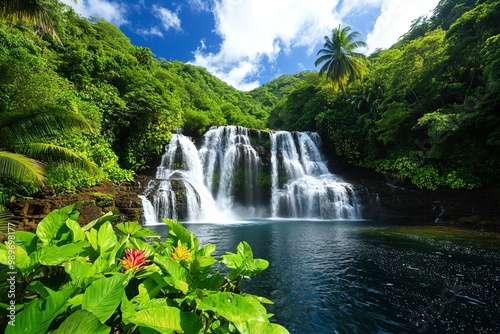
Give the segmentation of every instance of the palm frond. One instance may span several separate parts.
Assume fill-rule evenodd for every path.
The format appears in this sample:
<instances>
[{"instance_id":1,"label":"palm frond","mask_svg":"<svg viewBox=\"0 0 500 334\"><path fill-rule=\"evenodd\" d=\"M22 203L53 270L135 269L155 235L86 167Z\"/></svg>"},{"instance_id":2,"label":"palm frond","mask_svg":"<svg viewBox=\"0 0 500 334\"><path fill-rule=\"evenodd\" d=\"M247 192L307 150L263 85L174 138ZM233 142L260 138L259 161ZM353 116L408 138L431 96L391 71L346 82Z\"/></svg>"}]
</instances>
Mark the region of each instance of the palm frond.
<instances>
[{"instance_id":1,"label":"palm frond","mask_svg":"<svg viewBox=\"0 0 500 334\"><path fill-rule=\"evenodd\" d=\"M16 147L17 150L31 157L50 163L68 163L83 169L92 174L94 174L98 172L96 165L87 158L67 148L53 144L43 143L31 143L21 147Z\"/></svg>"},{"instance_id":2,"label":"palm frond","mask_svg":"<svg viewBox=\"0 0 500 334\"><path fill-rule=\"evenodd\" d=\"M4 237L8 232L8 227L10 222L13 222L12 217L13 219L13 215L10 212L5 210L6 211L0 211L0 235ZM1 236L0 239L2 239Z\"/></svg>"},{"instance_id":3,"label":"palm frond","mask_svg":"<svg viewBox=\"0 0 500 334\"><path fill-rule=\"evenodd\" d=\"M75 130L84 131L92 131L90 126L83 116L67 111L63 108L46 106L34 112L19 113L2 115L0 118L0 130L4 139L4 144L7 148L11 145L16 144L27 143L40 140L48 136L56 134L62 131L71 131Z\"/></svg>"},{"instance_id":4,"label":"palm frond","mask_svg":"<svg viewBox=\"0 0 500 334\"><path fill-rule=\"evenodd\" d=\"M63 44L56 31L52 20L44 8L38 0L2 0L0 3L0 18L10 21L13 23L21 22L35 26L38 26L45 33L54 37L58 43Z\"/></svg>"},{"instance_id":5,"label":"palm frond","mask_svg":"<svg viewBox=\"0 0 500 334\"><path fill-rule=\"evenodd\" d=\"M22 182L29 182L40 183L46 179L46 168L41 162L21 154L4 151L0 151L0 177L11 179Z\"/></svg>"},{"instance_id":6,"label":"palm frond","mask_svg":"<svg viewBox=\"0 0 500 334\"><path fill-rule=\"evenodd\" d=\"M323 36L325 41L322 49L319 50L317 54L318 57L315 62L315 66L322 65L319 71L319 75L325 75L331 81L333 90L337 91L340 86L346 95L345 87L348 83L361 81L368 69L362 59L364 56L354 51L357 47L366 47L366 43L361 41L353 41L361 35L357 32L351 32L351 27L347 26L343 28L340 27L332 29L331 39L329 36Z\"/></svg>"}]
</instances>

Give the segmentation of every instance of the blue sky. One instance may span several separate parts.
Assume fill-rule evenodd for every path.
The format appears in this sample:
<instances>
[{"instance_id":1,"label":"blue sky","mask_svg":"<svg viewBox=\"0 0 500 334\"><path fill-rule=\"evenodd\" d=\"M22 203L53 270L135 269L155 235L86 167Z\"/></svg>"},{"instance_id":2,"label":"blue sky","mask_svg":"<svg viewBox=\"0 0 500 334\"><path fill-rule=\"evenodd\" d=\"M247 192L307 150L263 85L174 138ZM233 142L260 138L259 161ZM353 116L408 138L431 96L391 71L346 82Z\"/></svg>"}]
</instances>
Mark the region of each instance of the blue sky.
<instances>
[{"instance_id":1,"label":"blue sky","mask_svg":"<svg viewBox=\"0 0 500 334\"><path fill-rule=\"evenodd\" d=\"M331 28L348 25L362 34L360 38L368 44L368 49L360 51L368 55L377 48L388 48L403 34L407 32L413 20L423 15L430 15L440 0L181 0L177 1L141 0L79 0L76 4L70 0L62 0L84 17L101 17L119 27L135 46L149 47L157 58L180 61L204 67L211 73L239 90L251 90L283 74L293 74L305 70L317 70L314 65L317 52L322 47L325 35L331 36Z\"/></svg>"}]
</instances>

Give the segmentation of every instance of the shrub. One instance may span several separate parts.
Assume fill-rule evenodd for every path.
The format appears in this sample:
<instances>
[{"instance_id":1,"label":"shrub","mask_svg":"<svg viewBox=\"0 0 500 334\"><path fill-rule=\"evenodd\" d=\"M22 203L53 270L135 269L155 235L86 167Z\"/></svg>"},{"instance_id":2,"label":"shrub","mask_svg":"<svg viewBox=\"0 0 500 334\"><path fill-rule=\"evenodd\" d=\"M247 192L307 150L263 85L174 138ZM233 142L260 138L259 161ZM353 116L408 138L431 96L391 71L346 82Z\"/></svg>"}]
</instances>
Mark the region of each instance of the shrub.
<instances>
[{"instance_id":1,"label":"shrub","mask_svg":"<svg viewBox=\"0 0 500 334\"><path fill-rule=\"evenodd\" d=\"M96 205L101 208L108 208L113 206L114 196L113 194L109 194L98 192L93 193L93 195L96 199Z\"/></svg>"},{"instance_id":2,"label":"shrub","mask_svg":"<svg viewBox=\"0 0 500 334\"><path fill-rule=\"evenodd\" d=\"M52 164L48 166L48 172L47 185L54 190L56 194L74 193L83 188L87 188L93 186L104 177L100 171L97 175L92 175L88 172L76 167L66 164Z\"/></svg>"},{"instance_id":3,"label":"shrub","mask_svg":"<svg viewBox=\"0 0 500 334\"><path fill-rule=\"evenodd\" d=\"M262 259L255 259L248 243L242 241L237 247L236 253L225 253L219 261L212 255L217 247L211 244L201 247L197 238L177 221L163 220L171 229L164 241L157 233L134 222L120 223L113 227L117 214L110 212L82 227L77 223L79 202L51 212L40 223L35 232L17 231L14 239L9 239L4 245L0 245L0 267L2 273L16 272L16 307L15 326L7 325L9 300L2 300L0 322L6 326L5 333L70 333L74 334L97 333L289 333L284 327L271 322L263 303L270 303L268 299L239 291L241 279L255 275L268 267L268 262ZM13 249L15 244L15 265L9 262L9 250ZM222 274L217 268L225 268L227 274ZM2 292L2 299L8 295Z\"/></svg>"}]
</instances>

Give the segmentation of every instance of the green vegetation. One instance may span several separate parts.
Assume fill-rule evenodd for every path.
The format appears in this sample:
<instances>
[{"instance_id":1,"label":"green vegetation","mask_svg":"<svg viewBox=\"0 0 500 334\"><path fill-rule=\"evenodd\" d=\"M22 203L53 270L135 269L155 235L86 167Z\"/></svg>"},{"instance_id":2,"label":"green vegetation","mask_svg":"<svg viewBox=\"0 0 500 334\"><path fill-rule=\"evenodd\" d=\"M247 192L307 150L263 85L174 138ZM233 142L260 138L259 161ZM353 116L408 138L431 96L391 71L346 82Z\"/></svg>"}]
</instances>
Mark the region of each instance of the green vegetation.
<instances>
[{"instance_id":1,"label":"green vegetation","mask_svg":"<svg viewBox=\"0 0 500 334\"><path fill-rule=\"evenodd\" d=\"M43 1L43 7L38 3L8 1L1 9L0 25L0 129L2 136L9 140L1 144L0 204L18 195L29 195L37 191L37 182L42 180L58 194L78 191L104 179L117 183L132 180L135 173L150 167L150 163L161 154L173 131L183 126L186 134L198 136L214 125L235 124L258 128L265 128L267 114L248 93L240 92L219 80L201 68L181 63L155 59L151 50L131 45L127 37L111 24L101 20L87 20L77 15L72 9L57 1ZM42 112L47 120L44 134L40 132L38 138L25 137L24 141L17 140L29 129L29 124L13 130L5 126L14 117L24 119ZM36 161L15 154L23 153L19 144L27 140L34 143L44 143L44 155L35 157ZM74 162L78 158L94 168L90 171L77 165L61 164L45 151L49 148L66 149L66 161ZM48 34L40 34L32 27L37 18L44 19L47 14L50 20L46 25ZM69 117L78 118L91 132L75 128L64 123ZM19 167L12 168L12 161L16 161L27 168L31 168L31 175ZM55 31L62 44L50 36ZM4 161L11 161L7 168Z\"/></svg>"},{"instance_id":2,"label":"green vegetation","mask_svg":"<svg viewBox=\"0 0 500 334\"><path fill-rule=\"evenodd\" d=\"M317 74L311 73L309 79L300 78L298 82L294 81L294 88L272 107L268 127L273 128L319 131L328 140L324 148L354 164L384 173L390 183L397 184L408 181L421 188L434 189L438 187L474 188L497 181L500 168L500 63L500 27L497 23L500 18L500 1L473 1L463 0L458 1L441 1L430 18L417 19L408 33L390 49L377 51L370 55L367 73L364 82L347 85L345 94L338 93L332 94L328 83L316 83L312 77ZM269 87L256 88L269 93Z\"/></svg>"},{"instance_id":3,"label":"green vegetation","mask_svg":"<svg viewBox=\"0 0 500 334\"><path fill-rule=\"evenodd\" d=\"M4 1L0 13L0 226L12 218L2 204L34 194L42 181L58 194L76 191L105 179L116 183L133 180L134 174L150 168L176 129L183 127L187 135L201 136L210 126L232 124L251 128L318 131L326 139L323 148L330 154L334 153L353 164L385 173L389 183L408 181L422 188L473 188L497 181L500 160L500 0L441 0L432 17L416 19L410 30L391 49L374 51L366 60L353 49L363 45L349 27L333 29L318 57L317 65L324 64L319 72L304 72L280 77L250 92L240 92L211 75L204 68L155 58L150 49L132 45L120 30L105 20L80 18L71 8L55 0L41 2ZM39 225L35 233L19 231L0 248L1 276L8 272L10 246L15 244L16 298L18 327L9 327L7 334L27 329L31 333L117 333L178 333L288 333L284 328L271 322L263 304L269 300L239 291L241 279L257 274L269 265L265 260L255 259L249 244L241 242L236 253L226 253L219 262L213 256L215 245L200 246L197 238L175 221L165 221L172 230L165 240L136 223L111 224L118 216L110 213L82 227L76 222L76 204L50 213ZM101 207L108 207L114 198L100 194L94 194ZM425 236L448 237L456 232L432 230ZM415 231L380 232L406 237ZM259 174L258 179L261 184L270 184L269 175ZM4 326L8 305L0 304ZM244 190L244 178L240 174L237 184ZM3 291L8 277L1 277ZM214 179L214 188L218 188L219 176ZM172 321L158 323L154 319L168 319ZM268 139L259 144L268 147Z\"/></svg>"},{"instance_id":4,"label":"green vegetation","mask_svg":"<svg viewBox=\"0 0 500 334\"><path fill-rule=\"evenodd\" d=\"M15 112L7 113L0 118L0 129L3 140L3 149L0 153L0 179L4 179L6 184L10 184L13 189L31 185L37 186L46 179L46 168L39 160L55 163L70 163L81 168L90 173L96 172L96 167L85 157L74 152L67 148L46 142L50 136L60 136L76 130L85 131L90 130L84 118L76 114L54 107L45 108L41 106L35 111L26 110L22 112Z\"/></svg>"},{"instance_id":5,"label":"green vegetation","mask_svg":"<svg viewBox=\"0 0 500 334\"><path fill-rule=\"evenodd\" d=\"M93 193L93 195L96 199L95 201L97 206L101 208L109 208L113 206L114 199L114 195L112 194L103 193L99 192L97 192Z\"/></svg>"},{"instance_id":6,"label":"green vegetation","mask_svg":"<svg viewBox=\"0 0 500 334\"><path fill-rule=\"evenodd\" d=\"M367 47L365 42L354 40L361 35L357 32L350 32L352 28L348 26L341 29L340 25L332 30L332 37L325 36L324 48L318 51L318 58L314 64L317 66L323 63L319 71L320 75L325 75L332 83L333 90L337 91L340 85L345 97L346 95L345 86L350 83L361 81L368 70L366 66L366 56L355 51L355 49Z\"/></svg>"},{"instance_id":7,"label":"green vegetation","mask_svg":"<svg viewBox=\"0 0 500 334\"><path fill-rule=\"evenodd\" d=\"M62 44L54 26L51 18L41 3L37 1L21 0L3 0L0 9L0 19L2 19L14 23L22 22L34 26L38 26L43 33L51 35L60 43Z\"/></svg>"},{"instance_id":8,"label":"green vegetation","mask_svg":"<svg viewBox=\"0 0 500 334\"><path fill-rule=\"evenodd\" d=\"M168 236L163 240L159 235L135 222L120 223L113 227L113 223L118 215L111 212L82 227L76 221L79 213L76 209L80 202L49 213L38 226L35 233L17 230L15 237L0 246L0 264L2 276L0 314L1 324L6 334L25 333L71 333L75 334L104 333L263 333L285 334L289 332L283 327L270 321L264 303L272 303L268 299L242 292L240 284L244 278L252 277L268 267L268 262L262 259L255 259L248 243L242 242L237 246L236 253L227 252L218 260L212 255L216 249L215 245L209 244L202 247L196 237L179 223L171 220L164 220L170 228ZM9 310L7 295L9 284L6 276L9 271L17 271L15 296L16 308L15 326L7 326ZM16 261L9 262L9 250L15 250Z\"/></svg>"},{"instance_id":9,"label":"green vegetation","mask_svg":"<svg viewBox=\"0 0 500 334\"><path fill-rule=\"evenodd\" d=\"M366 59L354 49L364 45L350 27L332 29L332 37L325 36L325 45L318 55L319 72L309 71L280 77L250 92L240 92L199 67L155 58L150 49L132 45L119 29L104 20L82 18L66 5L54 0L47 0L40 9L52 19L46 34L38 34L28 13L16 7L1 7L0 19L0 130L3 141L0 145L0 204L20 196L28 196L36 192L41 179L58 194L74 192L106 179L116 183L132 180L135 174L149 168L162 152L173 131L180 128L193 137L201 135L211 126L231 124L260 129L311 130L322 134L327 154L335 153L351 163L384 173L390 183L409 182L422 188L434 189L438 187L475 188L496 181L500 167L500 122L498 113L500 101L500 2L492 0L442 0L436 8L432 17L416 19L409 31L390 49L376 51ZM4 126L13 118L25 119L46 113L46 131L37 133L37 138L25 135L27 127L14 130ZM74 164L62 164L45 147L65 153L65 160ZM64 122L71 117L80 119L86 131ZM11 164L16 160L27 168L35 168L30 175ZM28 144L43 143L36 151L27 151ZM53 26L62 44L53 37ZM341 91L332 91L332 85ZM81 168L94 166L94 170Z\"/></svg>"}]
</instances>

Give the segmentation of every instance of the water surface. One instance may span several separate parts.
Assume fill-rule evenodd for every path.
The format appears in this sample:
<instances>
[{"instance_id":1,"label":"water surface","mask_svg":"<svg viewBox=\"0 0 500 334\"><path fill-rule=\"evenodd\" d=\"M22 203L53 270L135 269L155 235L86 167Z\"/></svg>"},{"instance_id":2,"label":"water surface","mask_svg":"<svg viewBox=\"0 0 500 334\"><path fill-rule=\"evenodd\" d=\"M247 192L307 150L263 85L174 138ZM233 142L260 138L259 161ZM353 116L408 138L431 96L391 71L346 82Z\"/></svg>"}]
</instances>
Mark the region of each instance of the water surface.
<instances>
[{"instance_id":1,"label":"water surface","mask_svg":"<svg viewBox=\"0 0 500 334\"><path fill-rule=\"evenodd\" d=\"M276 304L268 306L268 312L276 314L271 320L284 326L292 333L310 334L345 333L500 333L500 256L498 238L475 238L438 227L431 227L430 233L418 233L420 228L399 228L383 222L357 221L256 220L227 224L184 223L186 227L193 231L203 245L210 243L217 244L217 255L235 251L239 241L246 241L251 245L255 257L266 259L271 263L268 269L244 283L241 290L271 299ZM165 236L169 229L164 226L150 226Z\"/></svg>"}]
</instances>

